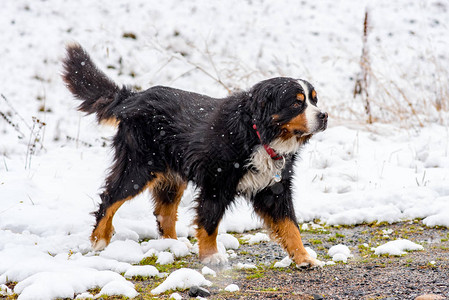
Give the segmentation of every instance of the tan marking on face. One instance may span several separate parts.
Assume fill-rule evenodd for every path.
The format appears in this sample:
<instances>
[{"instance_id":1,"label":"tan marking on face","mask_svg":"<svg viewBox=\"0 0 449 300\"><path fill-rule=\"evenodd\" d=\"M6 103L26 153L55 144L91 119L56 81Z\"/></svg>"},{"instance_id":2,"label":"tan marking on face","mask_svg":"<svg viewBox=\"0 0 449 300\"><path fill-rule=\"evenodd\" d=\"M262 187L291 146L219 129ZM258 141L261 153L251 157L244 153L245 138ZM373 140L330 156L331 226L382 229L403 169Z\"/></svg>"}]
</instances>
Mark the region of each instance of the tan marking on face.
<instances>
[{"instance_id":1,"label":"tan marking on face","mask_svg":"<svg viewBox=\"0 0 449 300\"><path fill-rule=\"evenodd\" d=\"M305 95L302 93L298 93L296 98L297 98L298 101L302 101L302 103L305 99Z\"/></svg>"},{"instance_id":2,"label":"tan marking on face","mask_svg":"<svg viewBox=\"0 0 449 300\"><path fill-rule=\"evenodd\" d=\"M154 214L157 216L162 233L162 238L168 238L177 239L176 231L177 211L180 202L184 191L188 184L182 183L171 188L176 189L176 193L171 203L164 203L157 193L154 193L155 203Z\"/></svg>"},{"instance_id":3,"label":"tan marking on face","mask_svg":"<svg viewBox=\"0 0 449 300\"><path fill-rule=\"evenodd\" d=\"M202 260L216 253L218 253L218 250L216 240L218 230L218 226L210 236L204 228L198 228L196 234L198 240L199 250L199 259Z\"/></svg>"},{"instance_id":4,"label":"tan marking on face","mask_svg":"<svg viewBox=\"0 0 449 300\"><path fill-rule=\"evenodd\" d=\"M317 95L316 91L314 89L311 94L312 95L312 99L314 99Z\"/></svg>"},{"instance_id":5,"label":"tan marking on face","mask_svg":"<svg viewBox=\"0 0 449 300\"><path fill-rule=\"evenodd\" d=\"M306 116L304 112L292 119L287 123L282 126L282 128L285 132L286 129L288 133L293 134L294 134L294 131L300 131L306 133L308 132L308 124Z\"/></svg>"}]
</instances>

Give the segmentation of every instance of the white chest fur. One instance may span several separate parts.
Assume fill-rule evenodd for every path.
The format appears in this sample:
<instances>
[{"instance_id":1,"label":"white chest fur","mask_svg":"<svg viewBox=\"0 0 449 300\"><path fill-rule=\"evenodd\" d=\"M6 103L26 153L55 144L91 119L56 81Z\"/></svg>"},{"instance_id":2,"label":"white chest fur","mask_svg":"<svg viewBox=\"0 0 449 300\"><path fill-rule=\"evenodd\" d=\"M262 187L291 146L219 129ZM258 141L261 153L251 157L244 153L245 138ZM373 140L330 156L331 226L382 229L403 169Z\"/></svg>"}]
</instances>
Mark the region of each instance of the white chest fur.
<instances>
[{"instance_id":1,"label":"white chest fur","mask_svg":"<svg viewBox=\"0 0 449 300\"><path fill-rule=\"evenodd\" d=\"M243 176L238 185L237 191L247 196L250 196L265 188L274 184L275 182L275 175L280 173L284 167L285 164L283 160L273 160L266 151L262 145L258 145L255 149L250 158L246 166L248 168L248 172ZM295 137L288 140L284 140L278 139L273 141L270 145L271 148L275 150L278 155L285 155L294 153L299 149L300 145Z\"/></svg>"}]
</instances>

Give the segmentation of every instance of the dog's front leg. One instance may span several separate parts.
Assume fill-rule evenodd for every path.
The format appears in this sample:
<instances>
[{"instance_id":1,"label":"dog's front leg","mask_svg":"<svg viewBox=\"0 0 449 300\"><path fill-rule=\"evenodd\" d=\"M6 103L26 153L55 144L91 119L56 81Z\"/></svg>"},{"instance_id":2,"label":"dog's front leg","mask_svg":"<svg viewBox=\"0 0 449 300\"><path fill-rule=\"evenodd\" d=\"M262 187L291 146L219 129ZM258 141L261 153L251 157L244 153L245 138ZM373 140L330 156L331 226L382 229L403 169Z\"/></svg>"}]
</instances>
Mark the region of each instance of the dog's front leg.
<instances>
[{"instance_id":1,"label":"dog's front leg","mask_svg":"<svg viewBox=\"0 0 449 300\"><path fill-rule=\"evenodd\" d=\"M199 257L203 264L214 264L214 265L227 263L227 259L225 255L218 252L216 239L218 230L218 226L228 205L231 201L226 192L220 192L217 188L208 186L210 187L203 188L197 199L197 215L195 221L197 228L196 235L198 240L199 250Z\"/></svg>"},{"instance_id":2,"label":"dog's front leg","mask_svg":"<svg viewBox=\"0 0 449 300\"><path fill-rule=\"evenodd\" d=\"M301 267L313 267L324 266L322 262L310 256L304 247L300 234L299 228L296 219L291 195L290 180L287 179L263 190L254 196L253 203L256 212L263 219L266 225L271 231L272 235L282 246L297 265Z\"/></svg>"}]
</instances>

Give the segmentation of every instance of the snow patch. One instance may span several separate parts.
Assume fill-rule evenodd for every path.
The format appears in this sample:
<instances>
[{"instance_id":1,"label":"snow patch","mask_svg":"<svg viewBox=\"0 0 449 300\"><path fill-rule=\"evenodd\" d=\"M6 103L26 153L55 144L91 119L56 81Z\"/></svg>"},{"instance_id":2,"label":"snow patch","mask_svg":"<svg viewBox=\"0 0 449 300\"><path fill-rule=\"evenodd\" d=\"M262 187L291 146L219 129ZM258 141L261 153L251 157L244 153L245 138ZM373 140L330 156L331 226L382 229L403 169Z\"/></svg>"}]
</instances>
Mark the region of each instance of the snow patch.
<instances>
[{"instance_id":1,"label":"snow patch","mask_svg":"<svg viewBox=\"0 0 449 300\"><path fill-rule=\"evenodd\" d=\"M270 237L267 234L259 232L254 235L250 234L245 235L241 238L244 240L247 240L248 244L250 244L250 245L259 243L264 242L268 242L270 241Z\"/></svg>"},{"instance_id":2,"label":"snow patch","mask_svg":"<svg viewBox=\"0 0 449 300\"><path fill-rule=\"evenodd\" d=\"M202 274L205 275L210 275L214 277L216 277L217 276L215 271L210 268L206 266L205 265L202 269Z\"/></svg>"},{"instance_id":3,"label":"snow patch","mask_svg":"<svg viewBox=\"0 0 449 300\"><path fill-rule=\"evenodd\" d=\"M410 241L406 239L401 239L397 240L388 242L385 244L380 246L373 249L376 255L385 255L383 254L394 256L400 256L408 253L404 251L419 251L424 249L424 247L420 245Z\"/></svg>"},{"instance_id":4,"label":"snow patch","mask_svg":"<svg viewBox=\"0 0 449 300\"><path fill-rule=\"evenodd\" d=\"M147 265L143 266L133 266L127 270L124 274L125 278L131 278L135 276L150 277L158 276L159 272L157 268L153 266Z\"/></svg>"},{"instance_id":5,"label":"snow patch","mask_svg":"<svg viewBox=\"0 0 449 300\"><path fill-rule=\"evenodd\" d=\"M168 290L178 289L176 288L184 289L189 288L193 286L209 286L213 284L204 278L204 276L197 271L192 269L186 268L182 268L175 271L170 274L163 283L162 283L157 287L150 292L155 295L163 293Z\"/></svg>"},{"instance_id":6,"label":"snow patch","mask_svg":"<svg viewBox=\"0 0 449 300\"><path fill-rule=\"evenodd\" d=\"M240 290L240 288L235 284L231 284L227 286L226 286L224 290L228 292L235 292Z\"/></svg>"},{"instance_id":7,"label":"snow patch","mask_svg":"<svg viewBox=\"0 0 449 300\"><path fill-rule=\"evenodd\" d=\"M257 269L257 267L253 264L241 263L237 263L235 266L236 269Z\"/></svg>"},{"instance_id":8,"label":"snow patch","mask_svg":"<svg viewBox=\"0 0 449 300\"><path fill-rule=\"evenodd\" d=\"M118 296L122 295L132 299L133 298L138 296L140 294L134 289L134 285L130 282L121 280L119 281L113 281L105 285L101 290L97 296L96 294L96 298L103 295L109 296L113 296L117 295Z\"/></svg>"},{"instance_id":9,"label":"snow patch","mask_svg":"<svg viewBox=\"0 0 449 300\"><path fill-rule=\"evenodd\" d=\"M240 244L237 238L230 234L219 234L217 238L217 242L219 242L223 244L226 249L234 249L234 250L239 248Z\"/></svg>"},{"instance_id":10,"label":"snow patch","mask_svg":"<svg viewBox=\"0 0 449 300\"><path fill-rule=\"evenodd\" d=\"M332 246L328 251L328 255L331 256L333 261L336 262L342 262L346 263L348 258L352 257L350 249L345 245L341 244L337 244L339 245Z\"/></svg>"},{"instance_id":11,"label":"snow patch","mask_svg":"<svg viewBox=\"0 0 449 300\"><path fill-rule=\"evenodd\" d=\"M170 264L174 262L175 261L174 256L172 253L163 251L158 254L158 258L156 262L157 263L163 265Z\"/></svg>"}]
</instances>

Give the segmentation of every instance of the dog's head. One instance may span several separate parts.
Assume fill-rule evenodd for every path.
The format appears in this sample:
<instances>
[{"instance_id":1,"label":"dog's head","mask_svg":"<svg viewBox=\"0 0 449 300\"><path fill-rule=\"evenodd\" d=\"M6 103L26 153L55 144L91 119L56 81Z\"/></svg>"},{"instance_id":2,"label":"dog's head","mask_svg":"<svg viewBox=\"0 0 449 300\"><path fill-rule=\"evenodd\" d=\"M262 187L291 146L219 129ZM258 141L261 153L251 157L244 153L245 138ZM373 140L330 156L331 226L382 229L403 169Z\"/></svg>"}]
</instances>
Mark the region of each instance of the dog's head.
<instances>
[{"instance_id":1,"label":"dog's head","mask_svg":"<svg viewBox=\"0 0 449 300\"><path fill-rule=\"evenodd\" d=\"M318 132L325 130L327 127L328 114L320 110L317 105L318 101L317 94L313 86L305 80L280 77L263 81L254 86L250 91L251 97L251 103L254 121L260 129L263 141L268 143L277 138L284 140L289 140L295 137L300 141L305 139Z\"/></svg>"}]
</instances>

